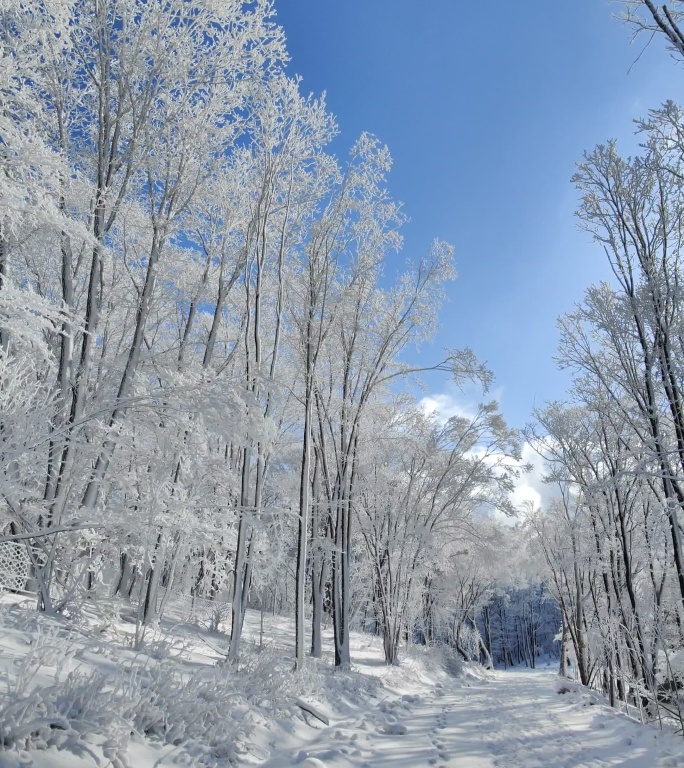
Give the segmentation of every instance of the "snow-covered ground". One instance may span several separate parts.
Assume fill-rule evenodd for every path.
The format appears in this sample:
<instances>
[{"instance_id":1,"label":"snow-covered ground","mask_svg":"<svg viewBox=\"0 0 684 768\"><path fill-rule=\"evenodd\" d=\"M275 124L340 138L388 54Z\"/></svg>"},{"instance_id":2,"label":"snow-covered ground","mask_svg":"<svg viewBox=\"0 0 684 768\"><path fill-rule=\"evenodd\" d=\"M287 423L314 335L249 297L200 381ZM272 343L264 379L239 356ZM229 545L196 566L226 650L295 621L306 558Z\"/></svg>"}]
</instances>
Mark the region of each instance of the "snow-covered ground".
<instances>
[{"instance_id":1,"label":"snow-covered ground","mask_svg":"<svg viewBox=\"0 0 684 768\"><path fill-rule=\"evenodd\" d=\"M245 656L239 669L216 664L227 638L180 621L165 623L141 653L131 649L132 625L123 621L102 625L90 622L76 626L39 616L30 609L5 606L0 612L0 673L4 690L0 702L0 767L5 768L87 768L161 768L165 766L263 766L267 768L369 768L451 766L457 768L673 768L684 765L684 741L673 733L642 725L610 709L597 695L571 683L563 685L552 671L515 670L490 674L474 666L461 667L445 654L415 647L398 668L383 666L380 639L362 634L353 635L353 672L333 672L329 662L311 663L303 673L292 674L291 621L266 616L263 647L258 649L260 615L247 614ZM301 709L301 703L330 724Z\"/></svg>"},{"instance_id":2,"label":"snow-covered ground","mask_svg":"<svg viewBox=\"0 0 684 768\"><path fill-rule=\"evenodd\" d=\"M557 677L550 672L510 671L496 673L488 680L436 684L419 695L389 696L380 706L354 717L343 719L309 738L298 753L289 748L262 764L268 768L288 768L292 765L366 768L449 766L456 768L605 768L616 766L627 768L673 768L684 765L684 750L681 740L671 734L637 723L599 703L595 696L577 689L559 695Z\"/></svg>"}]
</instances>

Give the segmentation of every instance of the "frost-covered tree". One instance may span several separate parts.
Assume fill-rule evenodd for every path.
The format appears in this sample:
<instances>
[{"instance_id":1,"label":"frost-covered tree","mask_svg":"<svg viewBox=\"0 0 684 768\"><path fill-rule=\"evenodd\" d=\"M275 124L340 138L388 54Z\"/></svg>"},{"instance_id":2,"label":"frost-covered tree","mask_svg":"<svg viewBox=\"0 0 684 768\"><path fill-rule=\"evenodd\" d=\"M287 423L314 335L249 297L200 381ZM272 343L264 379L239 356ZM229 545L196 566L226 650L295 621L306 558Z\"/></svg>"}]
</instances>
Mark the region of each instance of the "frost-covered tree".
<instances>
[{"instance_id":1,"label":"frost-covered tree","mask_svg":"<svg viewBox=\"0 0 684 768\"><path fill-rule=\"evenodd\" d=\"M372 452L372 457L363 451L358 480L359 498L355 508L374 575L374 600L382 629L385 657L388 664L396 664L400 639L418 619L427 581L455 551L472 546L479 536L478 517L494 510L511 511L509 496L513 477L517 475L518 444L515 433L506 426L493 403L486 403L472 418L452 417L443 427L419 412L406 412L405 406L392 418L386 415L384 421L390 426L381 440L377 438L377 426L364 442ZM454 638L457 645L463 621L474 618L473 605L464 605Z\"/></svg>"},{"instance_id":2,"label":"frost-covered tree","mask_svg":"<svg viewBox=\"0 0 684 768\"><path fill-rule=\"evenodd\" d=\"M684 471L681 348L682 332L680 286L683 208L678 127L681 123L679 109L669 103L641 125L646 139L642 155L625 160L612 143L586 154L574 179L583 195L578 217L606 253L616 279L588 289L583 304L561 319L560 361L574 370L573 407L553 404L535 414L543 429L536 436L551 464L550 478L559 484L562 496L549 516L534 517L534 530L552 576L553 589L563 614L563 632L570 646L582 682L600 682L613 700L641 691L650 702L658 702L658 686L672 673L664 669L681 621L684 592L681 528Z\"/></svg>"},{"instance_id":3,"label":"frost-covered tree","mask_svg":"<svg viewBox=\"0 0 684 768\"><path fill-rule=\"evenodd\" d=\"M323 98L302 95L300 82L286 73L287 52L271 3L98 0L28 4L5 0L0 8L0 539L25 543L42 610L75 614L105 597L135 620L135 643L140 647L175 600L211 604L211 628L231 633L226 654L231 663L239 659L247 607L294 614L296 668L303 667L310 620L312 655L322 656L322 624L332 617L336 665L350 666L350 629L373 624L384 631L387 662L396 662L400 637L455 644L485 654L477 623L491 592L491 581L463 582L457 596L449 585L465 561L466 540L495 540L478 525L487 507L505 508L517 462L516 438L489 404L471 418L439 426L395 392L406 378L428 368L487 384L491 376L469 350L446 353L445 359L408 367L401 356L433 331L446 280L453 278L452 247L438 240L397 274L403 212L387 190L390 152L376 137L362 133L343 162L326 149L337 129ZM396 451L403 438L411 452Z\"/></svg>"}]
</instances>

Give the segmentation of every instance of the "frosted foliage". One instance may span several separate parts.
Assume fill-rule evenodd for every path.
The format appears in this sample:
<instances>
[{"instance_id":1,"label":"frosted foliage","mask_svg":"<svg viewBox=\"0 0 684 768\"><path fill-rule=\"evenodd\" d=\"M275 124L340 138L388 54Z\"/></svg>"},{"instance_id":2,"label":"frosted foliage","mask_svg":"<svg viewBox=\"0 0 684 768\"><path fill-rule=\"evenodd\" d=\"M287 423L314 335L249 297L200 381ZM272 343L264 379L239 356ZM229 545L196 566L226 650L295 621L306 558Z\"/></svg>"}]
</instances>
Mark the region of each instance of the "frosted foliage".
<instances>
[{"instance_id":1,"label":"frosted foliage","mask_svg":"<svg viewBox=\"0 0 684 768\"><path fill-rule=\"evenodd\" d=\"M106 640L93 641L80 632L72 632L59 624L34 620L36 616L0 611L0 626L6 641L8 637L22 652L10 671L0 669L0 682L4 694L0 701L0 765L8 754L31 750L58 750L102 764L96 754L100 749L113 768L132 768L135 764L128 753L133 734L158 746L173 746L177 764L218 768L235 763L249 734L266 718L281 718L292 713L296 696L311 696L312 686L321 684L317 674L291 676L289 659L267 651L252 655L238 670L229 665L200 664L188 665L170 653L171 645L158 636L154 656L127 653L108 644ZM207 646L200 642L199 649L206 653Z\"/></svg>"},{"instance_id":2,"label":"frosted foliage","mask_svg":"<svg viewBox=\"0 0 684 768\"><path fill-rule=\"evenodd\" d=\"M0 542L0 590L21 590L25 588L30 570L30 561L25 546L16 542Z\"/></svg>"}]
</instances>

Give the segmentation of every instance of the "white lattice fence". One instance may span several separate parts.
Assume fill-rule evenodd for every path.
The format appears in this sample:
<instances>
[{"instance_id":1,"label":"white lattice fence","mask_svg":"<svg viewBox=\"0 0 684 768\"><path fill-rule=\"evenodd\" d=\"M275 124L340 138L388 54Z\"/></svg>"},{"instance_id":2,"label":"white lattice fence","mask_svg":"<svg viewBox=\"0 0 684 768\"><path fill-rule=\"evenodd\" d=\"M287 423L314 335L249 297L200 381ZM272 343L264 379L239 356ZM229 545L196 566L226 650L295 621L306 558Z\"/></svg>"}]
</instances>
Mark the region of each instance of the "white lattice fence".
<instances>
[{"instance_id":1,"label":"white lattice fence","mask_svg":"<svg viewBox=\"0 0 684 768\"><path fill-rule=\"evenodd\" d=\"M11 590L24 590L29 576L31 563L25 545L16 542L8 541L0 543L0 589Z\"/></svg>"}]
</instances>

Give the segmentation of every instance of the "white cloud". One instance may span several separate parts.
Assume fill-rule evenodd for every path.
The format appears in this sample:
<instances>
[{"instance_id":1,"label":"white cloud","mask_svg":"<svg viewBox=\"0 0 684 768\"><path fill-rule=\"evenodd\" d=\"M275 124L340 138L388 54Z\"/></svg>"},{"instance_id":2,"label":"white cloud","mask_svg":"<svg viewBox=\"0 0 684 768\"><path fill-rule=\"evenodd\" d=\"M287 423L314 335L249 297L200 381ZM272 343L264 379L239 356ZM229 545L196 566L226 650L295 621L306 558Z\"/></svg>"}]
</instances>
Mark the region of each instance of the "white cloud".
<instances>
[{"instance_id":1,"label":"white cloud","mask_svg":"<svg viewBox=\"0 0 684 768\"><path fill-rule=\"evenodd\" d=\"M555 487L543 483L543 477L546 472L544 460L530 443L526 441L522 447L522 456L520 462L513 462L519 466L530 465L530 471L521 475L515 483L515 487L511 495L512 503L523 513L526 503L531 503L534 509L546 506L549 499L557 495ZM426 413L434 415L440 424L444 424L453 416L473 418L476 413L478 400L463 392L452 392L432 393L422 398L417 405ZM498 389L490 394L490 398L500 402L502 391Z\"/></svg>"},{"instance_id":2,"label":"white cloud","mask_svg":"<svg viewBox=\"0 0 684 768\"><path fill-rule=\"evenodd\" d=\"M472 419L476 416L479 404L494 400L500 403L503 395L503 389L499 386L483 394L479 384L473 383L458 389L455 385L447 386L446 392L432 393L419 400L418 405L426 414L433 414L440 424L444 424L451 418L455 416Z\"/></svg>"},{"instance_id":3,"label":"white cloud","mask_svg":"<svg viewBox=\"0 0 684 768\"><path fill-rule=\"evenodd\" d=\"M417 405L428 415L434 415L438 422L442 424L446 423L452 417L457 416L467 418L471 418L475 415L473 410L471 410L463 403L450 394L443 393L439 394L432 394L422 398Z\"/></svg>"},{"instance_id":4,"label":"white cloud","mask_svg":"<svg viewBox=\"0 0 684 768\"><path fill-rule=\"evenodd\" d=\"M539 454L533 445L526 441L523 445L521 466L527 464L531 465L530 471L522 475L518 480L512 496L513 503L521 509L524 502L532 502L534 509L546 506L548 500L558 494L553 485L549 485L543 482L543 477L547 471L545 467L544 460Z\"/></svg>"},{"instance_id":5,"label":"white cloud","mask_svg":"<svg viewBox=\"0 0 684 768\"><path fill-rule=\"evenodd\" d=\"M542 506L542 502L543 498L541 493L531 485L521 481L518 481L514 490L511 495L511 499L516 508L523 509L526 503L531 503L533 508L537 509Z\"/></svg>"}]
</instances>

